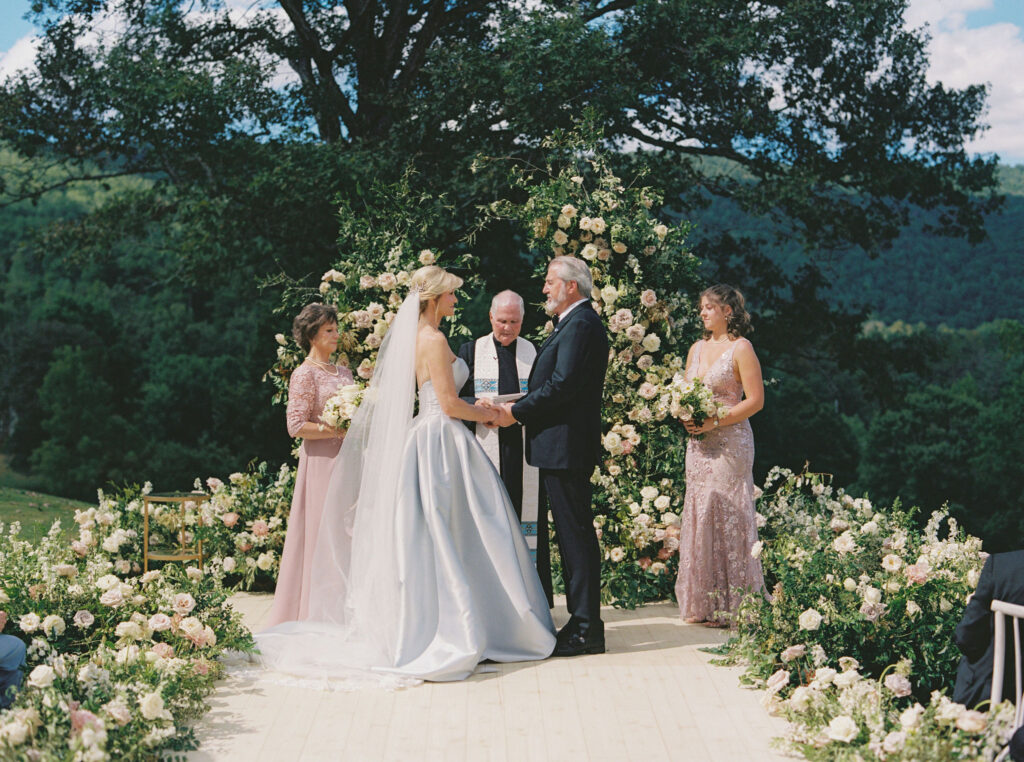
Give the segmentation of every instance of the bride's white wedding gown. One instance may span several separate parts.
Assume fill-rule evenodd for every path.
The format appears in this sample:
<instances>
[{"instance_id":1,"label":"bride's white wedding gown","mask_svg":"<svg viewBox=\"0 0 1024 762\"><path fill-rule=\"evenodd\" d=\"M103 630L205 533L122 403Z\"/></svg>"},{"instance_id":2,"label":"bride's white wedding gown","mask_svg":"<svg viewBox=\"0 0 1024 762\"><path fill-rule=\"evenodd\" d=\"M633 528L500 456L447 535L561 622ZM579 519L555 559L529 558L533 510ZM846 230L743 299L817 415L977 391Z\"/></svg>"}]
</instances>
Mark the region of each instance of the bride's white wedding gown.
<instances>
[{"instance_id":1,"label":"bride's white wedding gown","mask_svg":"<svg viewBox=\"0 0 1024 762\"><path fill-rule=\"evenodd\" d=\"M380 527L363 531L361 547L351 557L351 565L340 588L349 594L343 607L330 605L330 580L318 590L320 601L311 605L311 620L285 623L256 635L264 662L269 668L309 677L338 678L348 685L363 672L405 683L418 680L445 681L465 679L483 659L506 662L546 659L555 646L554 628L546 599L510 500L495 468L465 425L443 414L431 381L419 389L419 414L408 424L398 461L378 464L392 472L395 484L384 478L376 489L389 491L366 504L365 495L357 510L394 511ZM452 367L458 389L470 373L464 361L457 359ZM366 513L344 531L334 530L338 537L357 535ZM318 553L325 547L344 546L339 540L321 538ZM375 555L368 555L367 543L374 545ZM317 610L330 612L317 620ZM346 609L333 617L333 608ZM363 482L369 472L364 463Z\"/></svg>"}]
</instances>

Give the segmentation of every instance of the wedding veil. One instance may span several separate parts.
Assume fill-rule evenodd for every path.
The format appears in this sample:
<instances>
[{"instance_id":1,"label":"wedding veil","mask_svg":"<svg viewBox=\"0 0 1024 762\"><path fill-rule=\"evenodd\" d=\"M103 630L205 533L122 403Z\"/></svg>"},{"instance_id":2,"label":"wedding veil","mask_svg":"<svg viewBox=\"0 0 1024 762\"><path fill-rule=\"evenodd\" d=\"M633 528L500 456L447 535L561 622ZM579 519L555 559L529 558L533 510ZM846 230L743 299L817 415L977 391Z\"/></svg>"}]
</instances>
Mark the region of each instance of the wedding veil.
<instances>
[{"instance_id":1,"label":"wedding veil","mask_svg":"<svg viewBox=\"0 0 1024 762\"><path fill-rule=\"evenodd\" d=\"M398 632L400 582L393 558L396 498L402 451L412 418L415 395L415 351L419 312L419 291L414 289L405 299L379 349L375 370L336 460L326 495L318 537L311 566L308 620L282 623L255 636L265 665L276 670L319 678L353 678L356 671L393 666Z\"/></svg>"}]
</instances>

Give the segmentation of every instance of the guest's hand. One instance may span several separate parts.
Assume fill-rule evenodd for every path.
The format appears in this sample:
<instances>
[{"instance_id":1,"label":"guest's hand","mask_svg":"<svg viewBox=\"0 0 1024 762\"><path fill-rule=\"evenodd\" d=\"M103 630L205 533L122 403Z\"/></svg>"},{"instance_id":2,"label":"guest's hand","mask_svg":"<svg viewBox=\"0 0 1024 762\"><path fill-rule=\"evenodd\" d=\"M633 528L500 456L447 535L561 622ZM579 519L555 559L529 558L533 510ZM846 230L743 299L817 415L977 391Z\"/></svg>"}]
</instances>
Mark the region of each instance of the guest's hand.
<instances>
[{"instance_id":1,"label":"guest's hand","mask_svg":"<svg viewBox=\"0 0 1024 762\"><path fill-rule=\"evenodd\" d=\"M684 421L684 426L689 434L692 436L697 436L702 435L716 428L714 418L708 418L698 427L693 420Z\"/></svg>"}]
</instances>

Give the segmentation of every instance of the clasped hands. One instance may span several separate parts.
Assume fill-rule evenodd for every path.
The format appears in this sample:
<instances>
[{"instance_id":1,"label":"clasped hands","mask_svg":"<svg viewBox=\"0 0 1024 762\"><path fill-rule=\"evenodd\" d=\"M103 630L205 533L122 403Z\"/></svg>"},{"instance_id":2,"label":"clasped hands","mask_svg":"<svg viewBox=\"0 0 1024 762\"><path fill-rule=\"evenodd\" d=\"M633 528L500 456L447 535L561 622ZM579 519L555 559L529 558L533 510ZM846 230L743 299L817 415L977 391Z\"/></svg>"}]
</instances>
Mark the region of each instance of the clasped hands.
<instances>
[{"instance_id":1,"label":"clasped hands","mask_svg":"<svg viewBox=\"0 0 1024 762\"><path fill-rule=\"evenodd\" d=\"M484 398L476 399L475 406L483 408L494 412L496 415L490 420L482 422L489 428L505 427L518 423L511 413L512 403L495 404L491 400Z\"/></svg>"}]
</instances>

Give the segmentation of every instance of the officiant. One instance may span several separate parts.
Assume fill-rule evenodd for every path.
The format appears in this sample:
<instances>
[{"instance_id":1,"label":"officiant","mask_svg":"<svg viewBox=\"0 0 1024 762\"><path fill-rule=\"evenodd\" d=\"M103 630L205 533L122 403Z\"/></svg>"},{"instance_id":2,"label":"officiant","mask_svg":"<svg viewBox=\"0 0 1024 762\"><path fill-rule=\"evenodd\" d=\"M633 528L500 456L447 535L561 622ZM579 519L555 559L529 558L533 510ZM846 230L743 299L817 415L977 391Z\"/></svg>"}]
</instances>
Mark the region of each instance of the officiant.
<instances>
[{"instance_id":1,"label":"officiant","mask_svg":"<svg viewBox=\"0 0 1024 762\"><path fill-rule=\"evenodd\" d=\"M464 343L457 352L470 368L469 377L459 396L470 403L500 395L525 393L530 372L536 353L535 345L519 336L526 309L522 297L510 289L493 296L489 312L492 332L474 341ZM546 503L541 499L538 470L526 464L524 454L523 427L518 424L501 428L489 428L481 424L465 421L499 471L514 506L549 603L553 605L547 511L538 508Z\"/></svg>"}]
</instances>

